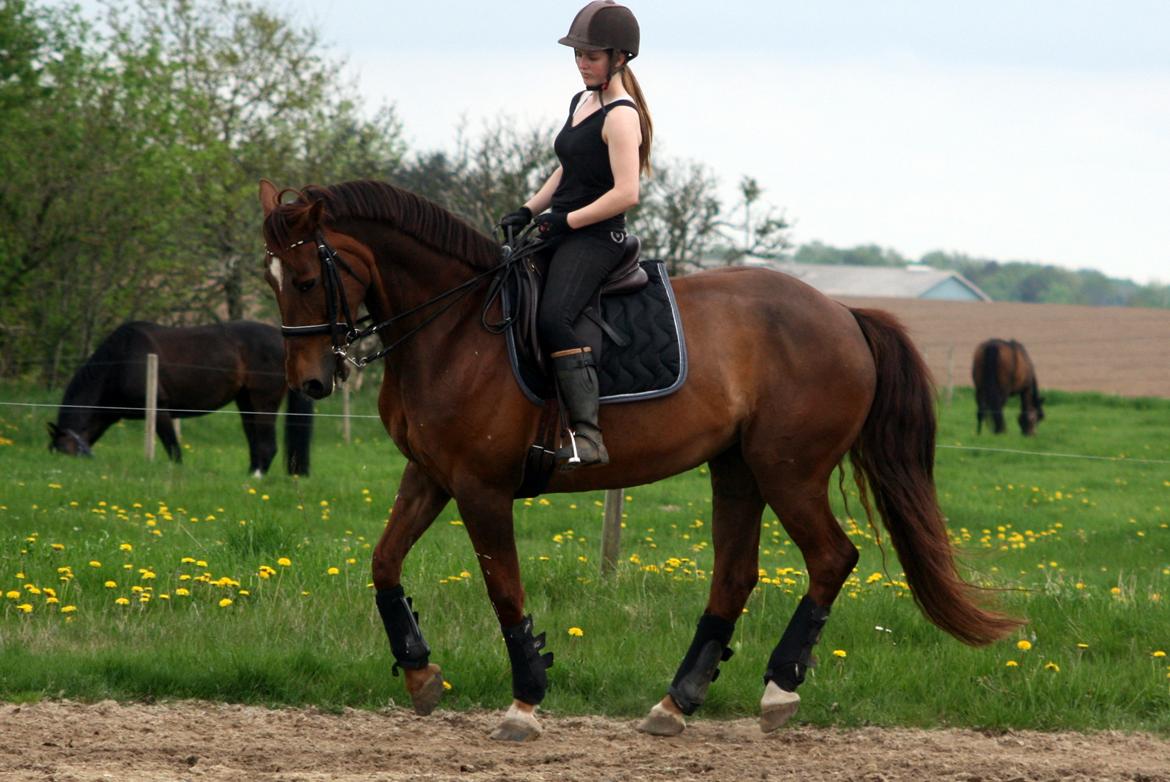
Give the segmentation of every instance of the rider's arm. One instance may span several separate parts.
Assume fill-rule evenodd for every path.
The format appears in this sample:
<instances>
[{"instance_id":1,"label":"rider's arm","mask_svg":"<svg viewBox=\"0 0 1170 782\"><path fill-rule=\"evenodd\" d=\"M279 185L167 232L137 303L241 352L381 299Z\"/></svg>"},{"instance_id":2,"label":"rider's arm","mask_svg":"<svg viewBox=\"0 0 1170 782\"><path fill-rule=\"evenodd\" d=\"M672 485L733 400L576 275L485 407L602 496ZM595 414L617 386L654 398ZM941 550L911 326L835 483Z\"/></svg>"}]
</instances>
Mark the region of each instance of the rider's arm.
<instances>
[{"instance_id":1,"label":"rider's arm","mask_svg":"<svg viewBox=\"0 0 1170 782\"><path fill-rule=\"evenodd\" d=\"M569 213L567 217L569 226L574 229L593 224L625 212L637 204L639 199L639 148L641 141L641 132L638 113L632 107L620 106L610 110L603 125L602 136L608 147L610 164L613 173L614 187L595 201L579 209Z\"/></svg>"},{"instance_id":2,"label":"rider's arm","mask_svg":"<svg viewBox=\"0 0 1170 782\"><path fill-rule=\"evenodd\" d=\"M562 176L563 168L558 166L538 191L523 205L530 210L533 215L537 215L549 208L554 193L559 185Z\"/></svg>"}]
</instances>

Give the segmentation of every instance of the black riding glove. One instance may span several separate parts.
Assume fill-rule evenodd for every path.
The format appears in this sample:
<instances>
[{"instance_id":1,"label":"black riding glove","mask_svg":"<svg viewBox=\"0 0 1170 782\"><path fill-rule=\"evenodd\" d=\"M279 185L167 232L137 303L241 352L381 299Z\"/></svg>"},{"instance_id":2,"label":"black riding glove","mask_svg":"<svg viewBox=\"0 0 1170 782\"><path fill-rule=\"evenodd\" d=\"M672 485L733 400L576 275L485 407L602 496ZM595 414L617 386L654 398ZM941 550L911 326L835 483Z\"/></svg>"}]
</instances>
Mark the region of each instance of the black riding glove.
<instances>
[{"instance_id":1,"label":"black riding glove","mask_svg":"<svg viewBox=\"0 0 1170 782\"><path fill-rule=\"evenodd\" d=\"M533 217L532 212L526 205L503 216L499 222L499 226L504 229L511 228L515 231L519 231L529 224Z\"/></svg>"},{"instance_id":2,"label":"black riding glove","mask_svg":"<svg viewBox=\"0 0 1170 782\"><path fill-rule=\"evenodd\" d=\"M535 218L535 222L540 235L543 240L548 241L565 236L573 230L567 222L567 213L550 211L543 213Z\"/></svg>"}]
</instances>

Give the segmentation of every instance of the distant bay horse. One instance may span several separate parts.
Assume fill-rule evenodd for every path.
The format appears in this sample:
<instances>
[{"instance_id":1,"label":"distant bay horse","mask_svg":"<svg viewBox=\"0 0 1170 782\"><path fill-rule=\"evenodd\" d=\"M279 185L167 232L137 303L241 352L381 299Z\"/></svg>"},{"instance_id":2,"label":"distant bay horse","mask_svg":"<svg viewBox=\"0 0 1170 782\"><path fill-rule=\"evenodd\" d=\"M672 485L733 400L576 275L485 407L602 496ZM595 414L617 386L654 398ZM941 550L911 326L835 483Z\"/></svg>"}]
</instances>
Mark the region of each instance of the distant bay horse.
<instances>
[{"instance_id":1,"label":"distant bay horse","mask_svg":"<svg viewBox=\"0 0 1170 782\"><path fill-rule=\"evenodd\" d=\"M1039 422L1044 419L1043 400L1039 393L1035 368L1024 346L1016 340L992 339L983 342L975 349L972 370L977 406L977 433L981 432L984 419L990 418L995 434L1005 432L1003 409L1009 397L1018 395L1020 399L1019 427L1025 436L1033 435Z\"/></svg>"},{"instance_id":2,"label":"distant bay horse","mask_svg":"<svg viewBox=\"0 0 1170 782\"><path fill-rule=\"evenodd\" d=\"M554 474L548 492L571 492L645 484L708 463L712 477L714 566L709 601L667 694L638 727L651 734L676 735L704 698L722 660L728 659L734 625L757 582L762 510L770 505L805 558L810 585L766 665L760 724L765 731L776 729L795 713L812 650L834 601L859 555L829 507L827 486L833 471L847 453L870 487L919 606L929 620L967 644L986 644L1012 631L1019 621L982 608L958 574L933 481L936 421L927 369L902 327L886 312L848 309L792 277L763 269L731 268L687 276L674 282L678 307L685 325L689 374L675 394L641 402L603 405L600 421L612 461L606 466ZM319 399L331 393L356 330L352 318L364 304L388 349L378 408L387 432L408 460L385 531L374 550L372 564L377 606L416 712L429 713L445 689L401 580L404 558L450 500L454 498L477 557L511 663L513 702L491 737L506 740L528 740L542 732L534 710L545 694L550 657L524 608L525 598L514 537L513 496L521 484L525 453L537 438L542 410L525 397L511 373L504 338L482 327L485 314L496 320L501 314L486 294L487 282L501 267L501 246L424 198L378 181L307 187L290 202L266 179L259 187L269 263L266 276L278 303L286 333L286 373L291 386Z\"/></svg>"},{"instance_id":3,"label":"distant bay horse","mask_svg":"<svg viewBox=\"0 0 1170 782\"><path fill-rule=\"evenodd\" d=\"M158 354L158 411L155 429L170 459L181 462L181 451L173 419L204 415L234 401L239 408L250 453L249 471L258 476L266 473L277 451L276 416L282 399L288 397L285 426L286 467L290 474L308 474L313 401L301 392L288 389L283 373L283 341L279 329L259 322L239 321L197 327L169 327L138 321L124 323L107 336L69 382L55 423L49 423L50 450L85 456L105 431L120 419L143 419L146 400L146 355Z\"/></svg>"}]
</instances>

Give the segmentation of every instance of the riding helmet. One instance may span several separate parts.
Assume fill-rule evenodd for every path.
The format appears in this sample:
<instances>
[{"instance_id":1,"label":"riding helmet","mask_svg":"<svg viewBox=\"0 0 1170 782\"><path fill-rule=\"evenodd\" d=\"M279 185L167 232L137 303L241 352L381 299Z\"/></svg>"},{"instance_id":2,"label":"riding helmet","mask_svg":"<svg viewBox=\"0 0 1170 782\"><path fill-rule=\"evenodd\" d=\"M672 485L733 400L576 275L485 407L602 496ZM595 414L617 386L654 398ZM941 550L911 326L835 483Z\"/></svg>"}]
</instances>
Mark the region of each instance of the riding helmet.
<instances>
[{"instance_id":1,"label":"riding helmet","mask_svg":"<svg viewBox=\"0 0 1170 782\"><path fill-rule=\"evenodd\" d=\"M640 32L637 20L628 8L611 0L593 0L577 13L567 35L559 39L560 44L587 51L612 49L625 52L629 61L638 55Z\"/></svg>"}]
</instances>

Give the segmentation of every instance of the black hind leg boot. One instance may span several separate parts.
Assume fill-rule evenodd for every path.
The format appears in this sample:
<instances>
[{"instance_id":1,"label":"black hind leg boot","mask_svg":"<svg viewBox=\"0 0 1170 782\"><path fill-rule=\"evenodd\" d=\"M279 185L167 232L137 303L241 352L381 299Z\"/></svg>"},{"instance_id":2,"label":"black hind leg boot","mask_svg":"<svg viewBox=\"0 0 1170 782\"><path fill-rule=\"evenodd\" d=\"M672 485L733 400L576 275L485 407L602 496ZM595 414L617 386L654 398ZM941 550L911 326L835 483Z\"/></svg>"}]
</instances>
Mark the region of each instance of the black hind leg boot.
<instances>
[{"instance_id":1,"label":"black hind leg boot","mask_svg":"<svg viewBox=\"0 0 1170 782\"><path fill-rule=\"evenodd\" d=\"M569 442L556 451L556 463L564 470L587 466L608 464L609 458L598 427L599 391L596 367L591 349L586 347L559 351L551 354L558 386L571 424Z\"/></svg>"}]
</instances>

